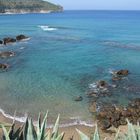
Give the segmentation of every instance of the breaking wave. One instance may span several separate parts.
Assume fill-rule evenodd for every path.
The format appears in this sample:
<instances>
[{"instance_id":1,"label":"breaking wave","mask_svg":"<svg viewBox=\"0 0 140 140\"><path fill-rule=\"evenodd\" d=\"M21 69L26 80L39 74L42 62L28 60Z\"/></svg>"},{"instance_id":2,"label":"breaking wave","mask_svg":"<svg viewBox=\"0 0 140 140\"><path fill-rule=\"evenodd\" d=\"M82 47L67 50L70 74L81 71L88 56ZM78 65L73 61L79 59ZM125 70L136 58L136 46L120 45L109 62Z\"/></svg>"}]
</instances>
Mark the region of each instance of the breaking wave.
<instances>
[{"instance_id":1,"label":"breaking wave","mask_svg":"<svg viewBox=\"0 0 140 140\"><path fill-rule=\"evenodd\" d=\"M58 29L56 28L50 27L46 25L42 25L38 26L40 28L44 31L54 31Z\"/></svg>"}]
</instances>

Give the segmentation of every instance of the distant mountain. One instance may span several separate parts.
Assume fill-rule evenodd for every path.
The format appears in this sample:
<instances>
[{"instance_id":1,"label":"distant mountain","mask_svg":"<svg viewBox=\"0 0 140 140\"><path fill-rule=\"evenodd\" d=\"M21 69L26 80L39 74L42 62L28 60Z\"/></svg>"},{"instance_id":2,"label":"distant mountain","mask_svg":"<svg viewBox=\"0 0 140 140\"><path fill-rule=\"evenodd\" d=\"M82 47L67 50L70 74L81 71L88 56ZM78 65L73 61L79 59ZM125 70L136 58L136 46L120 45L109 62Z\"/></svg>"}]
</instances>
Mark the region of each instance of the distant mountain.
<instances>
[{"instance_id":1,"label":"distant mountain","mask_svg":"<svg viewBox=\"0 0 140 140\"><path fill-rule=\"evenodd\" d=\"M59 12L63 11L63 7L59 5L53 4L49 2L41 0L0 0L0 13L42 13L55 12Z\"/></svg>"}]
</instances>

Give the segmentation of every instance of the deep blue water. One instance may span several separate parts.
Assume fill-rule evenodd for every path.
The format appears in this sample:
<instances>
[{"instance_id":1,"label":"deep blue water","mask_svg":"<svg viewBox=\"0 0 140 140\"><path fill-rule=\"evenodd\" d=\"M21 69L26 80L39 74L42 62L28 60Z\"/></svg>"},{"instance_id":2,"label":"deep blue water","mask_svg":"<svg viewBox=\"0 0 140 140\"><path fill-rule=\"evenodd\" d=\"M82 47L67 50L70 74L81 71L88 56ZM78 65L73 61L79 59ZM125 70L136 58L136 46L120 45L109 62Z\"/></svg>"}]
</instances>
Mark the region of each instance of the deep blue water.
<instances>
[{"instance_id":1,"label":"deep blue water","mask_svg":"<svg viewBox=\"0 0 140 140\"><path fill-rule=\"evenodd\" d=\"M1 59L0 62L7 63L11 65L10 69L6 72L0 72L0 108L13 115L16 109L18 116L30 112L31 115L36 115L40 112L46 112L48 109L52 119L56 117L59 112L63 119L69 120L69 118L78 117L83 120L89 120L91 116L88 109L89 105L89 100L86 96L86 93L90 84L102 79L107 81L112 85L110 70L128 69L130 73L128 77L121 81L118 88L113 90L111 97L103 97L101 101L105 101L113 103L124 104L128 103L129 100L140 96L140 19L140 11L64 11L63 13L41 14L7 15L0 15L0 39L8 36L13 37L19 34L24 34L32 38L31 40L10 45L5 47L1 46L0 51L9 50L16 51L16 56L8 59ZM73 101L74 97L82 95L84 99L82 102L77 102Z\"/></svg>"}]
</instances>

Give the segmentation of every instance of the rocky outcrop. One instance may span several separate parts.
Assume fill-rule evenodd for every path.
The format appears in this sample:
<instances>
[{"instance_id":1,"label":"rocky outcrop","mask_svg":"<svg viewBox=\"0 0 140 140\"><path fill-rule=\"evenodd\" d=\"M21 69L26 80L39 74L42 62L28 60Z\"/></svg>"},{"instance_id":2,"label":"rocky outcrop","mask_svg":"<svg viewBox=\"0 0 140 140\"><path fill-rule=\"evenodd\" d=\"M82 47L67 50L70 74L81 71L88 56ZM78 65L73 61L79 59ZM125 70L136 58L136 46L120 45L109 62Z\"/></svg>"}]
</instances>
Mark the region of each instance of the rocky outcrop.
<instances>
[{"instance_id":1,"label":"rocky outcrop","mask_svg":"<svg viewBox=\"0 0 140 140\"><path fill-rule=\"evenodd\" d=\"M25 40L30 38L24 35L18 35L17 37L16 35L16 40L19 41Z\"/></svg>"},{"instance_id":2,"label":"rocky outcrop","mask_svg":"<svg viewBox=\"0 0 140 140\"><path fill-rule=\"evenodd\" d=\"M126 108L122 107L118 107L112 106L113 105L107 106L103 105L103 106L100 110L97 115L97 118L99 122L99 126L100 126L102 130L105 130L111 127L112 126L113 126L117 128L121 125L125 125L127 124L126 119L128 119L131 123L136 124L138 122L140 122L140 98L133 100Z\"/></svg>"},{"instance_id":3,"label":"rocky outcrop","mask_svg":"<svg viewBox=\"0 0 140 140\"><path fill-rule=\"evenodd\" d=\"M9 65L8 64L4 64L0 63L0 68L1 70L5 70L8 69Z\"/></svg>"},{"instance_id":4,"label":"rocky outcrop","mask_svg":"<svg viewBox=\"0 0 140 140\"><path fill-rule=\"evenodd\" d=\"M126 76L130 73L129 72L128 70L120 70L116 72L116 75L121 76Z\"/></svg>"},{"instance_id":5,"label":"rocky outcrop","mask_svg":"<svg viewBox=\"0 0 140 140\"><path fill-rule=\"evenodd\" d=\"M126 69L123 69L115 72L113 72L112 81L119 81L123 79L123 77L126 77L129 73L130 72Z\"/></svg>"},{"instance_id":6,"label":"rocky outcrop","mask_svg":"<svg viewBox=\"0 0 140 140\"><path fill-rule=\"evenodd\" d=\"M7 37L2 40L4 41L0 40L0 45L4 44L4 45L12 43L15 43L17 41L29 40L30 38L26 36L21 34L21 35L16 36L16 40L15 38Z\"/></svg>"},{"instance_id":7,"label":"rocky outcrop","mask_svg":"<svg viewBox=\"0 0 140 140\"><path fill-rule=\"evenodd\" d=\"M13 57L15 54L14 52L7 51L5 52L0 52L0 57L3 58Z\"/></svg>"},{"instance_id":8,"label":"rocky outcrop","mask_svg":"<svg viewBox=\"0 0 140 140\"><path fill-rule=\"evenodd\" d=\"M16 39L8 37L6 38L4 38L3 41L4 45L11 43L15 43L16 41Z\"/></svg>"}]
</instances>

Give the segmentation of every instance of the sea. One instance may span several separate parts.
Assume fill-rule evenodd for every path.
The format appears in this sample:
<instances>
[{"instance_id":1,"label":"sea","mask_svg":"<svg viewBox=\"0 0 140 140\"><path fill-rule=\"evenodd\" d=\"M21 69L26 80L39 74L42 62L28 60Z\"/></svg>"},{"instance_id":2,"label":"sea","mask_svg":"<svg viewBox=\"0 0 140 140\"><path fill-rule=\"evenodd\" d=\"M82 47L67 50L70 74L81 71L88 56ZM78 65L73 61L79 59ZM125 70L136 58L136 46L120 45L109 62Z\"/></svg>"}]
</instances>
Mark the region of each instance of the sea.
<instances>
[{"instance_id":1,"label":"sea","mask_svg":"<svg viewBox=\"0 0 140 140\"><path fill-rule=\"evenodd\" d=\"M92 103L92 99L88 98L87 95L90 87L94 88L95 83L100 80L104 80L116 88L110 89L111 96L104 96L99 100L100 104L114 104L126 106L130 101L136 98L140 98L140 11L65 11L60 13L38 14L0 14L0 40L6 37L11 37L15 38L18 35L23 34L31 38L28 40L14 43L4 46L0 45L0 52L7 51L13 51L17 54L13 57L5 59L0 58L0 63L5 63L10 65L9 69L5 71L0 71L0 112L7 117L11 118L15 115L17 120L21 121L25 121L26 117L31 116L35 121L41 111L43 115L48 111L49 112L48 119L50 125L54 123L59 113L60 115L60 124L64 126L75 125L75 124L92 126L94 125L93 114L89 112L89 108ZM122 69L126 69L129 70L129 75L120 81L112 82L112 72ZM74 101L77 96L82 96L83 100L78 102Z\"/></svg>"}]
</instances>

